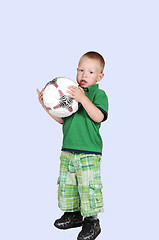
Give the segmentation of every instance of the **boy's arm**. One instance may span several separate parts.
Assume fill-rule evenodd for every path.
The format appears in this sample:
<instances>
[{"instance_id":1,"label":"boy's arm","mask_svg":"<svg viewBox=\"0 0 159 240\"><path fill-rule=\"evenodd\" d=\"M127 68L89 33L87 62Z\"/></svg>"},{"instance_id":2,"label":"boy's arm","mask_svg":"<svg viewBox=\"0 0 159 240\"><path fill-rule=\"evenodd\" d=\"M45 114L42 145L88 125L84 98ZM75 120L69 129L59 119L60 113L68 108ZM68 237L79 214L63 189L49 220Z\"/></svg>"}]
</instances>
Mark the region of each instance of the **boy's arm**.
<instances>
[{"instance_id":1,"label":"boy's arm","mask_svg":"<svg viewBox=\"0 0 159 240\"><path fill-rule=\"evenodd\" d=\"M93 121L98 123L102 121L104 119L104 115L101 110L94 105L85 94L83 89L80 87L72 86L70 87L69 88L68 94L69 93L70 93L70 97L81 103L84 108L89 116Z\"/></svg>"},{"instance_id":2,"label":"boy's arm","mask_svg":"<svg viewBox=\"0 0 159 240\"><path fill-rule=\"evenodd\" d=\"M63 119L58 117L56 117L51 114L50 113L45 107L43 101L43 90L40 92L38 88L37 90L39 101L42 106L45 110L53 119L59 123L63 124L61 123L63 123Z\"/></svg>"},{"instance_id":3,"label":"boy's arm","mask_svg":"<svg viewBox=\"0 0 159 240\"><path fill-rule=\"evenodd\" d=\"M89 116L93 121L98 123L102 122L103 118L104 120L104 115L101 110L94 105L89 99L87 96L84 96L81 101L81 103L84 108Z\"/></svg>"}]
</instances>

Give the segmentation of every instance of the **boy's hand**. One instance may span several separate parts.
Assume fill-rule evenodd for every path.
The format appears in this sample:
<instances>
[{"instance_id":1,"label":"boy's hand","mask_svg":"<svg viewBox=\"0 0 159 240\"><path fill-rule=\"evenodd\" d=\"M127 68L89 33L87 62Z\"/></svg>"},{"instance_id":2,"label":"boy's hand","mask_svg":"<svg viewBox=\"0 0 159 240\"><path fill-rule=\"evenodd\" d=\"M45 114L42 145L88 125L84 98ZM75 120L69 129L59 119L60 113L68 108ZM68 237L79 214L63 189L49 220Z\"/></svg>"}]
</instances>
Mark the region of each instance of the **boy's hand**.
<instances>
[{"instance_id":1,"label":"boy's hand","mask_svg":"<svg viewBox=\"0 0 159 240\"><path fill-rule=\"evenodd\" d=\"M41 93L38 88L37 90L38 96L40 104L44 107L43 96L43 90L45 89L42 89Z\"/></svg>"},{"instance_id":2,"label":"boy's hand","mask_svg":"<svg viewBox=\"0 0 159 240\"><path fill-rule=\"evenodd\" d=\"M69 86L68 89L71 91L66 91L69 93L69 97L70 97L76 100L76 101L81 103L84 97L85 97L85 93L83 89L80 87L73 86Z\"/></svg>"},{"instance_id":3,"label":"boy's hand","mask_svg":"<svg viewBox=\"0 0 159 240\"><path fill-rule=\"evenodd\" d=\"M98 122L98 123L102 121L104 117L104 115L101 110L96 107L89 99L85 94L84 90L81 87L71 86L67 88L70 90L66 92L70 93L69 94L69 98L70 97L81 103L83 107L86 111L89 116L93 121Z\"/></svg>"}]
</instances>

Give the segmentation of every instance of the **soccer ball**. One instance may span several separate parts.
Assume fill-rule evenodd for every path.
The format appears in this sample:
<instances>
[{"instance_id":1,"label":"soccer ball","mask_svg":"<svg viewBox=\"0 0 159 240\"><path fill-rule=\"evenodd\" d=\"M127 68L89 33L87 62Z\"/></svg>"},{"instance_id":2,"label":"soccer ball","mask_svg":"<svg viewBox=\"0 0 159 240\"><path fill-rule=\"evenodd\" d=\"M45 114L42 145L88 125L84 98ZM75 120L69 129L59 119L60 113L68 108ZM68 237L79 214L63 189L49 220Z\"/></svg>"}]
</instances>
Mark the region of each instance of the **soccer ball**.
<instances>
[{"instance_id":1,"label":"soccer ball","mask_svg":"<svg viewBox=\"0 0 159 240\"><path fill-rule=\"evenodd\" d=\"M70 95L65 91L67 91L69 86L74 85L72 86L77 86L77 84L72 80L68 78L64 77L58 77L48 82L45 87L43 91L43 100L45 108L54 116L61 117L67 117L71 115L77 111L79 107L77 101L67 96Z\"/></svg>"}]
</instances>

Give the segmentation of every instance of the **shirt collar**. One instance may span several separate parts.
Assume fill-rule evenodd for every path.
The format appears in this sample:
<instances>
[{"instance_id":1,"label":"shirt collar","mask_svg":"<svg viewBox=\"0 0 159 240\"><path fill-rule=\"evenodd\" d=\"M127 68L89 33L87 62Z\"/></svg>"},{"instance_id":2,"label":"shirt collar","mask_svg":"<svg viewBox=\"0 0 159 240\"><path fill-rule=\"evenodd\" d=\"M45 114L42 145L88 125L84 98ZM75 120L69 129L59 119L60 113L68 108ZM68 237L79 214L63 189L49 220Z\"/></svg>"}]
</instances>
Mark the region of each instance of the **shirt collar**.
<instances>
[{"instance_id":1,"label":"shirt collar","mask_svg":"<svg viewBox=\"0 0 159 240\"><path fill-rule=\"evenodd\" d=\"M85 93L86 92L90 92L91 91L99 88L99 84L94 84L96 85L89 86L88 88L84 88Z\"/></svg>"}]
</instances>

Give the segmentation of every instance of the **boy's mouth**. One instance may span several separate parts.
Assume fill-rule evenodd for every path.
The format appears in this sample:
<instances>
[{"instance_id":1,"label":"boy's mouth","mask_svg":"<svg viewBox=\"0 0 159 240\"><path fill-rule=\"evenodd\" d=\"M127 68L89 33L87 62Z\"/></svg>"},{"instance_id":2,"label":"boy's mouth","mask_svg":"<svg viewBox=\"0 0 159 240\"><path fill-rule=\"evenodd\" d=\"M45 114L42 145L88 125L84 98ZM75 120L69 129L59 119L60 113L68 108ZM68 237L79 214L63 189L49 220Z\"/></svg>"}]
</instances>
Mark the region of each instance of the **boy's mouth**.
<instances>
[{"instance_id":1,"label":"boy's mouth","mask_svg":"<svg viewBox=\"0 0 159 240\"><path fill-rule=\"evenodd\" d=\"M81 85L84 85L88 82L82 79L80 82Z\"/></svg>"}]
</instances>

